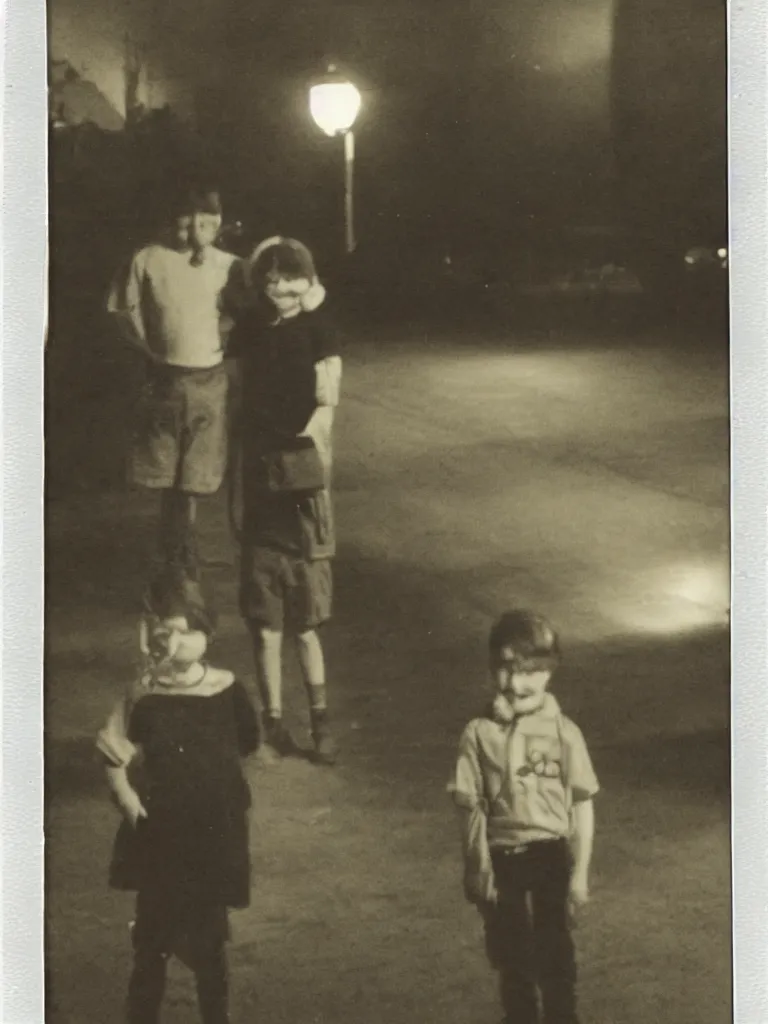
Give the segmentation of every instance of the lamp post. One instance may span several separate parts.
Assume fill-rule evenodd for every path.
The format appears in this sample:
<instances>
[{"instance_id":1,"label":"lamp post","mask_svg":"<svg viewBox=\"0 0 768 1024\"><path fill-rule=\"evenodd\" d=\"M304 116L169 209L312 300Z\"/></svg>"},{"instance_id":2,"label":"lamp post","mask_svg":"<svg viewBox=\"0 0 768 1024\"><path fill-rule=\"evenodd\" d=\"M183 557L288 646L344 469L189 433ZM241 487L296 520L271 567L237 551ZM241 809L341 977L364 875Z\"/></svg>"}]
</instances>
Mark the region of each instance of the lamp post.
<instances>
[{"instance_id":1,"label":"lamp post","mask_svg":"<svg viewBox=\"0 0 768 1024\"><path fill-rule=\"evenodd\" d=\"M357 87L339 73L335 65L330 65L324 78L312 86L309 92L310 112L316 124L329 137L342 136L344 147L344 205L345 245L347 253L355 252L356 244L354 225L354 167L355 151L353 126L360 110L362 99Z\"/></svg>"}]
</instances>

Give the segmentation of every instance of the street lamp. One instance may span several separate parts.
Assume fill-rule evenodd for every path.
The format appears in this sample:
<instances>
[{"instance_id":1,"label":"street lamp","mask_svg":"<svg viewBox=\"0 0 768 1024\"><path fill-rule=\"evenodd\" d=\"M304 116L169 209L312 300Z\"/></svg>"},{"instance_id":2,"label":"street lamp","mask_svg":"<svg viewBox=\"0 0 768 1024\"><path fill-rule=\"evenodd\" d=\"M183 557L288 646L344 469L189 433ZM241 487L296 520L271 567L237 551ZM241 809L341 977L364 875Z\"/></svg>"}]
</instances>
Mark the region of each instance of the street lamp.
<instances>
[{"instance_id":1,"label":"street lamp","mask_svg":"<svg viewBox=\"0 0 768 1024\"><path fill-rule=\"evenodd\" d=\"M355 148L352 128L360 110L362 100L358 88L339 73L335 65L330 65L325 77L310 88L309 95L311 115L318 126L329 137L342 135L344 143L344 198L346 251L351 254L355 249L353 189Z\"/></svg>"}]
</instances>

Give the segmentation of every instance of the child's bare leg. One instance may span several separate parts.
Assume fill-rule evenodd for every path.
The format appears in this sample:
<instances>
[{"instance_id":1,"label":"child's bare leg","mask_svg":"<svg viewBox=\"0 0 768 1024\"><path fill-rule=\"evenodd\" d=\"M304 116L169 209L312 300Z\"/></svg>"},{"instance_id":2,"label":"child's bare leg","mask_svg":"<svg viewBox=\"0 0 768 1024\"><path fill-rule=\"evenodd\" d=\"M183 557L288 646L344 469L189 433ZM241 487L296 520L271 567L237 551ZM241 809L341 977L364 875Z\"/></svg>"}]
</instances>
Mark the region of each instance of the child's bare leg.
<instances>
[{"instance_id":1,"label":"child's bare leg","mask_svg":"<svg viewBox=\"0 0 768 1024\"><path fill-rule=\"evenodd\" d=\"M329 731L327 709L327 698L324 656L319 636L316 630L308 630L298 635L298 654L305 686L308 695L316 760L329 765L335 763L337 751Z\"/></svg>"},{"instance_id":2,"label":"child's bare leg","mask_svg":"<svg viewBox=\"0 0 768 1024\"><path fill-rule=\"evenodd\" d=\"M266 628L256 623L249 623L253 639L257 681L262 706L265 740L278 754L285 755L292 753L295 748L292 738L282 723L282 632Z\"/></svg>"},{"instance_id":3,"label":"child's bare leg","mask_svg":"<svg viewBox=\"0 0 768 1024\"><path fill-rule=\"evenodd\" d=\"M254 654L259 692L264 714L269 718L281 719L282 715L282 632L268 629L256 624L250 624L254 645Z\"/></svg>"}]
</instances>

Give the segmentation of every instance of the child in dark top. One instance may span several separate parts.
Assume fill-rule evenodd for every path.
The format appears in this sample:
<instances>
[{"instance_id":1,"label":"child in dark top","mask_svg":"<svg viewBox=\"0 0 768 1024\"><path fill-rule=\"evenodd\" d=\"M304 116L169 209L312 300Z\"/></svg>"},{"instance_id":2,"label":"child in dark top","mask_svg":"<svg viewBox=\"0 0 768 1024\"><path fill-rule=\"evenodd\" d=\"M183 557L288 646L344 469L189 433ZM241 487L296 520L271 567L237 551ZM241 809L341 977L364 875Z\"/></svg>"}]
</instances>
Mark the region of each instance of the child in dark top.
<instances>
[{"instance_id":1,"label":"child in dark top","mask_svg":"<svg viewBox=\"0 0 768 1024\"><path fill-rule=\"evenodd\" d=\"M97 747L104 759L108 783L124 817L116 839L110 871L111 887L137 892L135 920L132 932L134 959L127 1000L127 1024L157 1024L162 1001L168 957L176 953L194 970L202 1024L229 1024L226 943L229 936L228 909L249 906L250 876L248 816L251 795L239 760L257 749L259 738L258 721L245 690L230 672L209 666L203 659L209 638L187 609L178 607L142 622L142 648L146 661L145 670L118 704L98 736ZM141 783L128 774L140 759Z\"/></svg>"},{"instance_id":2,"label":"child in dark top","mask_svg":"<svg viewBox=\"0 0 768 1024\"><path fill-rule=\"evenodd\" d=\"M254 641L255 659L265 721L265 738L272 752L282 756L297 749L282 720L282 641L286 629L297 637L299 659L308 696L315 757L320 763L333 764L336 754L328 723L325 666L317 628L331 616L332 583L331 560L336 550L330 494L333 416L338 400L341 366L335 330L322 305L325 296L308 249L297 241L278 237L266 240L255 251L247 267L250 303L239 306L230 340L230 354L239 360L241 369L239 429L242 475L243 507L240 605ZM322 468L322 485L307 492L293 491L276 492L269 484L266 460L270 453L294 447L300 438L315 446Z\"/></svg>"}]
</instances>

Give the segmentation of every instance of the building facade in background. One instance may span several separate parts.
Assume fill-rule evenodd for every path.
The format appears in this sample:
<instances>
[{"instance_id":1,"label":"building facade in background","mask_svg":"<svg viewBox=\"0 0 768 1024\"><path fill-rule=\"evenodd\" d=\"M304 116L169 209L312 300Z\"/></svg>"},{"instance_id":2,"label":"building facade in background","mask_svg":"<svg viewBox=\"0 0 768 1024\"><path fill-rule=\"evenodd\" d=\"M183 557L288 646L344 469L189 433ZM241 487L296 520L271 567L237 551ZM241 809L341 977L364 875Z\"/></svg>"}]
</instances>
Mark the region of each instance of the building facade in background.
<instances>
[{"instance_id":1,"label":"building facade in background","mask_svg":"<svg viewBox=\"0 0 768 1024\"><path fill-rule=\"evenodd\" d=\"M220 72L222 60L223 21L221 6L216 0L200 0L191 6L180 0L48 0L50 80L54 94L63 92L62 79L68 74L70 118L82 120L96 113L103 123L97 125L111 131L138 111L170 107L176 116L190 123L196 122L200 96L210 89ZM96 89L104 101L100 104L83 97ZM76 91L70 84L75 82L83 83Z\"/></svg>"}]
</instances>

